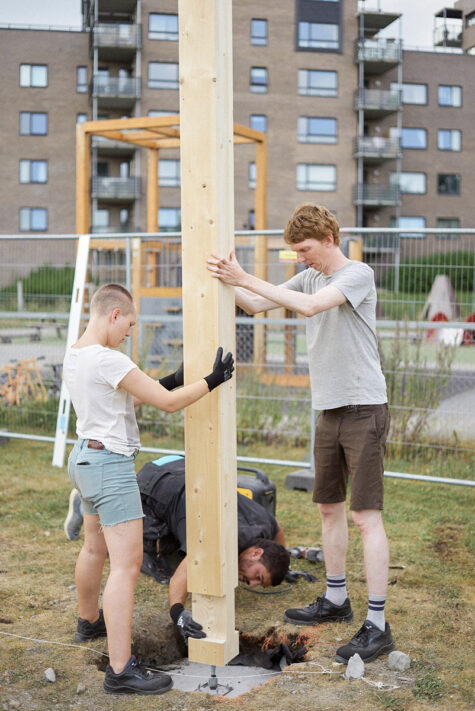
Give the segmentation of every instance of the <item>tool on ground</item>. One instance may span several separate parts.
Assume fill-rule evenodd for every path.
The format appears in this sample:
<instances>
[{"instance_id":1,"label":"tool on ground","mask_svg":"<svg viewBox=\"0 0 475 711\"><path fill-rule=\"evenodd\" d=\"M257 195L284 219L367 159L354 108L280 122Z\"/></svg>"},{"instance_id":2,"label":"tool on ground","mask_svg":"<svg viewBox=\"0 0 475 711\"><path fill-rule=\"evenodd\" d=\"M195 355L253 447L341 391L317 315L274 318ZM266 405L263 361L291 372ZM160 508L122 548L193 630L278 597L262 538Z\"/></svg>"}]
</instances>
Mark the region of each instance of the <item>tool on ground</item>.
<instances>
[{"instance_id":1,"label":"tool on ground","mask_svg":"<svg viewBox=\"0 0 475 711\"><path fill-rule=\"evenodd\" d=\"M202 691L207 687L211 690L216 692L217 695L221 695L223 696L233 691L233 687L228 684L224 685L219 683L216 674L216 666L211 664L211 675L208 681L202 684L200 683L195 691ZM224 691L218 691L220 686Z\"/></svg>"},{"instance_id":2,"label":"tool on ground","mask_svg":"<svg viewBox=\"0 0 475 711\"><path fill-rule=\"evenodd\" d=\"M286 549L290 556L294 558L300 558L305 559L311 562L322 562L324 559L323 549L315 547L295 546L297 547L288 548Z\"/></svg>"}]
</instances>

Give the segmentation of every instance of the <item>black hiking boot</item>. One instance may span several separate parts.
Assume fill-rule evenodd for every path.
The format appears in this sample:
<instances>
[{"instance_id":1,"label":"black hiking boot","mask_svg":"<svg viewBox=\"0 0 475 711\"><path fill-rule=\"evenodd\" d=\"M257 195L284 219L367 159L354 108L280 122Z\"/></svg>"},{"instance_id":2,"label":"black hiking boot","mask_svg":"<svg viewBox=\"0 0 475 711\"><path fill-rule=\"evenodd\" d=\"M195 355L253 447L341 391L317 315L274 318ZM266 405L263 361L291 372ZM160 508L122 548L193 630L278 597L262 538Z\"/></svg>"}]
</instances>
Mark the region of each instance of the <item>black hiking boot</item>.
<instances>
[{"instance_id":1,"label":"black hiking boot","mask_svg":"<svg viewBox=\"0 0 475 711\"><path fill-rule=\"evenodd\" d=\"M146 670L144 666L137 661L134 655L132 655L121 673L116 674L110 665L107 665L103 687L105 692L111 694L133 694L144 695L161 694L172 688L173 684L172 678L167 674L160 672L151 672Z\"/></svg>"},{"instance_id":2,"label":"black hiking boot","mask_svg":"<svg viewBox=\"0 0 475 711\"><path fill-rule=\"evenodd\" d=\"M308 605L304 608L295 608L286 610L284 617L284 621L299 625L312 625L327 622L350 622L353 618L353 614L348 596L342 605L336 605L328 600L324 597L317 597L316 601Z\"/></svg>"}]
</instances>

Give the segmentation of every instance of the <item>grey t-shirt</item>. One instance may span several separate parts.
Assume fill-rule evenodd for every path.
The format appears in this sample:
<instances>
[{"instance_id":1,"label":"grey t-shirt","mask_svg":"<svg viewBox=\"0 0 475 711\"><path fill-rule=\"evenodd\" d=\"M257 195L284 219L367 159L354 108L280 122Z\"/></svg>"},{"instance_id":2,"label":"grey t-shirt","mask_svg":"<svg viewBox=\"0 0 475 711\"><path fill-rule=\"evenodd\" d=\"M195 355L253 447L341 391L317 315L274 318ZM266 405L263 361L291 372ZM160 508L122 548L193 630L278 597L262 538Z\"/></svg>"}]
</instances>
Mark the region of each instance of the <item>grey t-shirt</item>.
<instances>
[{"instance_id":1,"label":"grey t-shirt","mask_svg":"<svg viewBox=\"0 0 475 711\"><path fill-rule=\"evenodd\" d=\"M387 402L386 382L381 368L376 335L376 293L373 270L365 263L350 261L334 273L327 275L310 268L299 273L283 284L286 288L312 295L327 285L331 285L339 289L347 299L345 303L322 312L306 319L306 333L313 408L317 410L331 409L347 405L383 404Z\"/></svg>"}]
</instances>

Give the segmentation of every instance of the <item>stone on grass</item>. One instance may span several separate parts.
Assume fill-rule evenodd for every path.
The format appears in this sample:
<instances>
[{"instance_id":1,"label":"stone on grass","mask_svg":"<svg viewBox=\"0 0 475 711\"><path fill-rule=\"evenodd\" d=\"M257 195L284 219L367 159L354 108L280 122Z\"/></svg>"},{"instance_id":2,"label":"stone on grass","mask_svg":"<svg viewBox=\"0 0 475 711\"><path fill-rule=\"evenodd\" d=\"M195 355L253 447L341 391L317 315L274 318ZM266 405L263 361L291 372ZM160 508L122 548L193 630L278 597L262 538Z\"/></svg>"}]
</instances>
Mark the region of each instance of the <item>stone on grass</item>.
<instances>
[{"instance_id":1,"label":"stone on grass","mask_svg":"<svg viewBox=\"0 0 475 711\"><path fill-rule=\"evenodd\" d=\"M15 699L10 699L9 701L8 708L13 709L20 708L20 701L19 701Z\"/></svg>"},{"instance_id":2,"label":"stone on grass","mask_svg":"<svg viewBox=\"0 0 475 711\"><path fill-rule=\"evenodd\" d=\"M388 661L388 665L389 669L396 671L405 671L410 668L411 661L409 656L403 652L397 651L393 651L389 654Z\"/></svg>"},{"instance_id":3,"label":"stone on grass","mask_svg":"<svg viewBox=\"0 0 475 711\"><path fill-rule=\"evenodd\" d=\"M55 671L51 668L47 668L44 673L45 677L48 682L55 683L56 681L56 676Z\"/></svg>"},{"instance_id":4,"label":"stone on grass","mask_svg":"<svg viewBox=\"0 0 475 711\"><path fill-rule=\"evenodd\" d=\"M77 684L76 694L79 695L84 694L86 690L86 686L81 682Z\"/></svg>"},{"instance_id":5,"label":"stone on grass","mask_svg":"<svg viewBox=\"0 0 475 711\"><path fill-rule=\"evenodd\" d=\"M345 673L345 677L348 679L358 679L364 677L364 663L359 654L355 654L349 659Z\"/></svg>"}]
</instances>

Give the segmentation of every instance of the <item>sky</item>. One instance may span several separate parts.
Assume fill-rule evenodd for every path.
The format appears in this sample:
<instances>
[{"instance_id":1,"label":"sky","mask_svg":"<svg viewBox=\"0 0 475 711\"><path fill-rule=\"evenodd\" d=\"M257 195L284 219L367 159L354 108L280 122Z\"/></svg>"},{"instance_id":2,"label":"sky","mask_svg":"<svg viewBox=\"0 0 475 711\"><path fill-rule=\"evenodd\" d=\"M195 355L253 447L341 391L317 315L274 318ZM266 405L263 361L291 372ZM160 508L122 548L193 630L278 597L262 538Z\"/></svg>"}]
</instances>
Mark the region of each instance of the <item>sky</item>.
<instances>
[{"instance_id":1,"label":"sky","mask_svg":"<svg viewBox=\"0 0 475 711\"><path fill-rule=\"evenodd\" d=\"M453 7L456 0L411 0L366 0L366 5L369 9L378 8L384 11L393 11L402 13L402 19L384 30L380 35L399 38L399 21L401 24L401 36L407 46L432 46L432 36L434 24L434 14L444 7ZM0 24L6 23L81 27L81 0L0 0Z\"/></svg>"}]
</instances>

